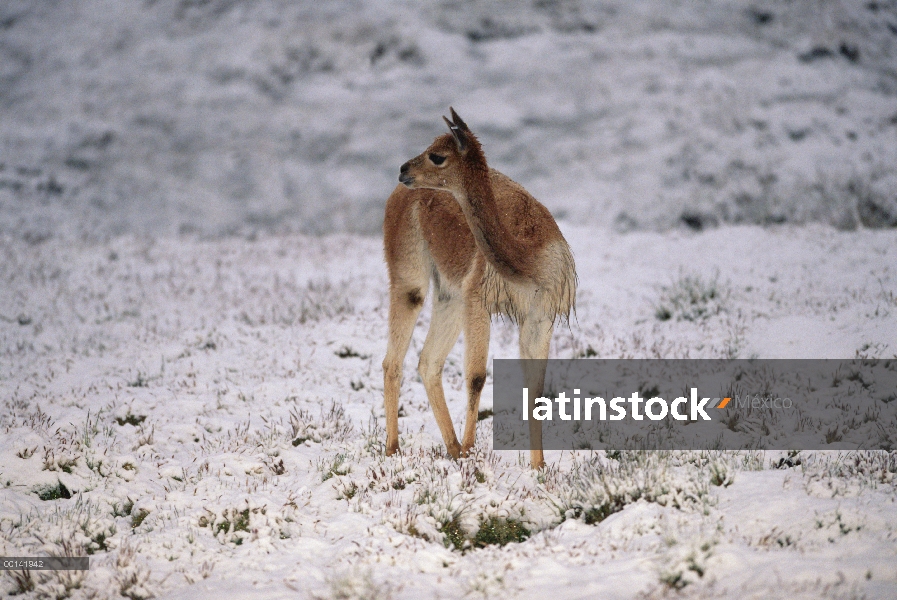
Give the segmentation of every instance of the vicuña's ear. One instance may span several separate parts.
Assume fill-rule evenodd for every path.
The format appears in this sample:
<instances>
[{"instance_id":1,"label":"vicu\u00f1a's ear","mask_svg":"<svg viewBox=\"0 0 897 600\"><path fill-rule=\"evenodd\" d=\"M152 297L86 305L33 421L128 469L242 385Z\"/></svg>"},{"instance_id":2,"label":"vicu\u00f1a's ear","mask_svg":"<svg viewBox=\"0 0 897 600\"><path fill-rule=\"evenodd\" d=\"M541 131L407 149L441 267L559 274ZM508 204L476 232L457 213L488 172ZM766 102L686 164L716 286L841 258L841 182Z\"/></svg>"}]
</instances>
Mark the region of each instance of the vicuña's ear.
<instances>
[{"instance_id":1,"label":"vicu\u00f1a's ear","mask_svg":"<svg viewBox=\"0 0 897 600\"><path fill-rule=\"evenodd\" d=\"M459 152L463 153L466 151L468 144L466 136L460 127L443 116L444 120L448 126L451 133L456 143Z\"/></svg>"},{"instance_id":2,"label":"vicu\u00f1a's ear","mask_svg":"<svg viewBox=\"0 0 897 600\"><path fill-rule=\"evenodd\" d=\"M452 120L461 130L469 132L470 130L466 123L465 123L452 107L450 107L450 113L452 117Z\"/></svg>"}]
</instances>

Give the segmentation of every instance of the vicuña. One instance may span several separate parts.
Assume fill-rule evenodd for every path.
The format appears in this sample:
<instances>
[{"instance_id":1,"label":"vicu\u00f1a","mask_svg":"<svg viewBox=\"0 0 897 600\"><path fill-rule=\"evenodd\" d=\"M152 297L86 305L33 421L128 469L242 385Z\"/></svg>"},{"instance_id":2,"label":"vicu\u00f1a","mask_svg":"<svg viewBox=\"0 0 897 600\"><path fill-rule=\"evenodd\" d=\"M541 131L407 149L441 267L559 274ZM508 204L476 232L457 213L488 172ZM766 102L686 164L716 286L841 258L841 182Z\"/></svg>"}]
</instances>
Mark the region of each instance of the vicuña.
<instances>
[{"instance_id":1,"label":"vicu\u00f1a","mask_svg":"<svg viewBox=\"0 0 897 600\"><path fill-rule=\"evenodd\" d=\"M474 444L480 397L486 376L491 314L504 314L519 325L520 357L540 361L525 363L524 375L531 410L544 385L545 366L555 322L568 318L574 307L577 280L572 252L549 211L520 185L488 166L479 140L451 107L448 133L440 136L421 154L400 166L399 184L387 200L384 224L385 255L390 279L389 343L383 365L387 436L386 453L391 455L398 451L398 412L403 363L414 327L432 281L433 285L432 321L420 356L418 369L449 454L456 458L466 455ZM445 360L463 328L465 339L465 373L467 388L467 415L462 440L459 444L443 392L442 375ZM544 466L540 420L529 420L532 468Z\"/></svg>"}]
</instances>

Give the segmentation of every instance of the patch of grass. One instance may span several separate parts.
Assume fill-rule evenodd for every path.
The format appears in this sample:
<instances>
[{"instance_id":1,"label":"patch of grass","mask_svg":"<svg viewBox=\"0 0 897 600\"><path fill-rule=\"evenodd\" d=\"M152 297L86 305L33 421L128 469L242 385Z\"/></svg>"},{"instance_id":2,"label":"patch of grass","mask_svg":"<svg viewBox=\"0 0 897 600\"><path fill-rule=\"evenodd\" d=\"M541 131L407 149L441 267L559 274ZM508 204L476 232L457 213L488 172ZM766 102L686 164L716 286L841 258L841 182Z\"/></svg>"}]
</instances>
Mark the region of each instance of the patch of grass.
<instances>
[{"instance_id":1,"label":"patch of grass","mask_svg":"<svg viewBox=\"0 0 897 600\"><path fill-rule=\"evenodd\" d=\"M855 451L827 456L816 456L812 455L802 462L797 458L796 465L800 465L803 473L808 480L825 482L829 485L836 485L838 481L848 481L874 488L885 486L891 487L897 484L897 452L891 451L875 450L877 451ZM782 458L779 462L786 460Z\"/></svg>"},{"instance_id":2,"label":"patch of grass","mask_svg":"<svg viewBox=\"0 0 897 600\"><path fill-rule=\"evenodd\" d=\"M668 571L670 572L665 572L660 575L660 582L670 589L679 591L686 587L689 582L685 579L682 571Z\"/></svg>"},{"instance_id":3,"label":"patch of grass","mask_svg":"<svg viewBox=\"0 0 897 600\"><path fill-rule=\"evenodd\" d=\"M493 545L503 546L509 543L521 543L530 537L531 533L520 521L510 518L503 518L492 516L482 521L476 534L471 538L461 524L461 512L452 513L450 520L444 520L437 530L443 534L443 543L446 548L465 553L471 550L483 548ZM429 537L418 532L416 526L412 525L406 530L410 535L429 540Z\"/></svg>"},{"instance_id":4,"label":"patch of grass","mask_svg":"<svg viewBox=\"0 0 897 600\"><path fill-rule=\"evenodd\" d=\"M696 470L683 473L673 470L675 460L672 454L661 452L631 451L620 451L613 462L606 462L597 457L575 464L573 469L554 485L560 501L557 505L561 519L582 518L586 524L597 524L630 504L641 500L675 508L681 508L687 505L701 506L713 501L709 498L711 476ZM728 471L719 466L721 486L730 480Z\"/></svg>"},{"instance_id":5,"label":"patch of grass","mask_svg":"<svg viewBox=\"0 0 897 600\"><path fill-rule=\"evenodd\" d=\"M337 500L350 500L359 492L359 488L355 482L351 482L345 483L341 481L339 485L335 486L337 493Z\"/></svg>"},{"instance_id":6,"label":"patch of grass","mask_svg":"<svg viewBox=\"0 0 897 600\"><path fill-rule=\"evenodd\" d=\"M832 427L826 431L825 436L826 443L830 444L834 442L841 441L843 436L839 429L837 424Z\"/></svg>"},{"instance_id":7,"label":"patch of grass","mask_svg":"<svg viewBox=\"0 0 897 600\"><path fill-rule=\"evenodd\" d=\"M125 541L120 548L115 563L115 579L120 595L131 600L148 600L157 596L150 585L150 570L137 562L137 548Z\"/></svg>"},{"instance_id":8,"label":"patch of grass","mask_svg":"<svg viewBox=\"0 0 897 600\"><path fill-rule=\"evenodd\" d=\"M8 571L8 573L12 579L15 587L11 594L12 595L18 595L27 593L34 590L35 586L35 582L31 571L23 569L19 571Z\"/></svg>"},{"instance_id":9,"label":"patch of grass","mask_svg":"<svg viewBox=\"0 0 897 600\"><path fill-rule=\"evenodd\" d=\"M128 424L136 427L145 421L146 417L145 415L134 415L129 413L124 417L118 417L115 419L118 425L121 426Z\"/></svg>"},{"instance_id":10,"label":"patch of grass","mask_svg":"<svg viewBox=\"0 0 897 600\"><path fill-rule=\"evenodd\" d=\"M37 450L37 446L31 448L25 448L20 450L16 452L16 456L22 459L26 460L35 454Z\"/></svg>"},{"instance_id":11,"label":"patch of grass","mask_svg":"<svg viewBox=\"0 0 897 600\"><path fill-rule=\"evenodd\" d=\"M597 352L590 344L583 350L579 351L575 353L574 358L590 358L598 356Z\"/></svg>"},{"instance_id":12,"label":"patch of grass","mask_svg":"<svg viewBox=\"0 0 897 600\"><path fill-rule=\"evenodd\" d=\"M324 596L313 593L310 597L314 600L348 600L353 599L376 600L391 600L393 596L392 590L388 584L382 585L375 582L370 571L362 572L356 570L334 578L326 578L329 586L329 593Z\"/></svg>"},{"instance_id":13,"label":"patch of grass","mask_svg":"<svg viewBox=\"0 0 897 600\"><path fill-rule=\"evenodd\" d=\"M344 408L336 402L332 402L329 409L325 411L322 405L319 417L314 418L308 410L302 409L292 409L289 415L288 432L293 447L297 447L308 441L319 443L329 439L346 439L352 432L353 428L351 423L346 417Z\"/></svg>"},{"instance_id":14,"label":"patch of grass","mask_svg":"<svg viewBox=\"0 0 897 600\"><path fill-rule=\"evenodd\" d=\"M85 548L87 554L92 555L98 551L107 551L108 547L106 542L107 536L105 531L101 531L90 537L92 543ZM114 536L115 532L114 527L109 533Z\"/></svg>"},{"instance_id":15,"label":"patch of grass","mask_svg":"<svg viewBox=\"0 0 897 600\"><path fill-rule=\"evenodd\" d=\"M731 410L726 413L721 421L726 428L734 432L739 431L739 426L741 419L741 412Z\"/></svg>"},{"instance_id":16,"label":"patch of grass","mask_svg":"<svg viewBox=\"0 0 897 600\"><path fill-rule=\"evenodd\" d=\"M237 513L235 518L232 523L226 520L219 524L216 529L216 532L226 532L231 531L231 526L233 526L233 531L240 531L249 532L249 509L245 509Z\"/></svg>"},{"instance_id":17,"label":"patch of grass","mask_svg":"<svg viewBox=\"0 0 897 600\"><path fill-rule=\"evenodd\" d=\"M780 458L777 462L772 465L774 469L785 469L802 465L802 460L800 456L800 451L796 450L790 450L787 457Z\"/></svg>"},{"instance_id":18,"label":"patch of grass","mask_svg":"<svg viewBox=\"0 0 897 600\"><path fill-rule=\"evenodd\" d=\"M366 359L371 356L362 354L361 354L354 350L350 346L344 345L335 354L340 358L357 358Z\"/></svg>"},{"instance_id":19,"label":"patch of grass","mask_svg":"<svg viewBox=\"0 0 897 600\"><path fill-rule=\"evenodd\" d=\"M708 540L697 546L684 546L673 541L671 550L670 563L661 571L659 579L662 584L671 590L680 591L687 586L698 582L707 573L708 559L713 555L713 549L717 542L716 540Z\"/></svg>"},{"instance_id":20,"label":"patch of grass","mask_svg":"<svg viewBox=\"0 0 897 600\"><path fill-rule=\"evenodd\" d=\"M480 421L484 420L493 416L494 414L493 409L483 409L478 412L478 416L477 420Z\"/></svg>"},{"instance_id":21,"label":"patch of grass","mask_svg":"<svg viewBox=\"0 0 897 600\"><path fill-rule=\"evenodd\" d=\"M498 545L502 546L512 542L517 543L523 542L530 536L530 532L525 526L515 519L504 519L491 517L482 523L476 535L472 541L473 548L480 548L490 545Z\"/></svg>"},{"instance_id":22,"label":"patch of grass","mask_svg":"<svg viewBox=\"0 0 897 600\"><path fill-rule=\"evenodd\" d=\"M149 380L142 372L138 372L136 379L126 384L130 387L149 387Z\"/></svg>"},{"instance_id":23,"label":"patch of grass","mask_svg":"<svg viewBox=\"0 0 897 600\"><path fill-rule=\"evenodd\" d=\"M586 510L583 515L583 519L585 523L591 525L600 523L611 515L622 510L626 506L627 502L622 497L612 497L606 502L597 506L594 506ZM629 499L632 502L636 502L639 498L637 494Z\"/></svg>"},{"instance_id":24,"label":"patch of grass","mask_svg":"<svg viewBox=\"0 0 897 600\"><path fill-rule=\"evenodd\" d=\"M727 294L718 281L718 275L714 275L711 279L705 280L698 275L682 275L674 283L661 289L661 296L655 307L655 317L661 321L674 320L697 321L719 313L723 310L722 304Z\"/></svg>"},{"instance_id":25,"label":"patch of grass","mask_svg":"<svg viewBox=\"0 0 897 600\"><path fill-rule=\"evenodd\" d=\"M222 534L225 536L239 532L249 532L250 518L250 510L247 508L242 510L232 509L225 510L223 516L220 521L216 519L214 520L204 516L199 518L198 523L199 527L209 527L214 533L216 537ZM238 546L242 544L243 540L243 536L235 536L228 540Z\"/></svg>"},{"instance_id":26,"label":"patch of grass","mask_svg":"<svg viewBox=\"0 0 897 600\"><path fill-rule=\"evenodd\" d=\"M399 490L404 489L416 481L417 477L416 473L406 470L400 465L393 468L386 467L382 463L379 465L375 465L368 468L366 474L368 480L367 489L378 491Z\"/></svg>"},{"instance_id":27,"label":"patch of grass","mask_svg":"<svg viewBox=\"0 0 897 600\"><path fill-rule=\"evenodd\" d=\"M70 445L65 440L62 444L54 447L45 446L43 460L43 470L52 471L61 471L70 474L79 457L78 447L77 443Z\"/></svg>"},{"instance_id":28,"label":"patch of grass","mask_svg":"<svg viewBox=\"0 0 897 600\"><path fill-rule=\"evenodd\" d=\"M456 550L464 550L468 544L468 540L460 521L460 515L455 515L451 520L442 524L439 531L445 535L444 542L446 548L453 548Z\"/></svg>"},{"instance_id":29,"label":"patch of grass","mask_svg":"<svg viewBox=\"0 0 897 600\"><path fill-rule=\"evenodd\" d=\"M643 398L649 399L658 396L660 392L659 387L655 384L648 387L648 384L643 384L642 388L638 391Z\"/></svg>"},{"instance_id":30,"label":"patch of grass","mask_svg":"<svg viewBox=\"0 0 897 600\"><path fill-rule=\"evenodd\" d=\"M57 481L56 485L42 488L36 492L38 496L41 500L46 501L61 499L71 499L72 495L68 489L61 481Z\"/></svg>"},{"instance_id":31,"label":"patch of grass","mask_svg":"<svg viewBox=\"0 0 897 600\"><path fill-rule=\"evenodd\" d=\"M134 529L140 526L149 515L150 511L146 509L139 509L137 512L131 515L131 528Z\"/></svg>"},{"instance_id":32,"label":"patch of grass","mask_svg":"<svg viewBox=\"0 0 897 600\"><path fill-rule=\"evenodd\" d=\"M352 285L350 281L343 281L336 285L327 280L309 281L301 297L299 312L299 322L317 321L353 313L354 309L352 301L349 297L349 291Z\"/></svg>"},{"instance_id":33,"label":"patch of grass","mask_svg":"<svg viewBox=\"0 0 897 600\"><path fill-rule=\"evenodd\" d=\"M113 507L113 511L112 513L114 517L121 517L130 516L133 510L134 503L129 497L126 501L120 504L116 503Z\"/></svg>"},{"instance_id":34,"label":"patch of grass","mask_svg":"<svg viewBox=\"0 0 897 600\"><path fill-rule=\"evenodd\" d=\"M348 455L341 453L335 456L330 462L323 458L318 461L317 466L322 475L322 482L326 481L335 476L341 476L349 474L352 466L345 464Z\"/></svg>"},{"instance_id":35,"label":"patch of grass","mask_svg":"<svg viewBox=\"0 0 897 600\"><path fill-rule=\"evenodd\" d=\"M734 482L734 478L733 474L723 461L713 461L708 466L710 473L710 484L719 487L728 487Z\"/></svg>"}]
</instances>

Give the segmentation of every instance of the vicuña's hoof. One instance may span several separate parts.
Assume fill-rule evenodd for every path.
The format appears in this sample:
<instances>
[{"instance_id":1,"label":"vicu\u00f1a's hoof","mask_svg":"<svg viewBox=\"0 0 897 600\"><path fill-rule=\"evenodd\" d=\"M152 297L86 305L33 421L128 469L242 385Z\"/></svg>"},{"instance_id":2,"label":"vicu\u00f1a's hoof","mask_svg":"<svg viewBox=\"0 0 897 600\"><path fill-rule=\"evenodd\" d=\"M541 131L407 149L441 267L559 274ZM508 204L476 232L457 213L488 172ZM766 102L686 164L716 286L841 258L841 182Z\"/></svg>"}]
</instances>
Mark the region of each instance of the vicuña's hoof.
<instances>
[{"instance_id":1,"label":"vicu\u00f1a's hoof","mask_svg":"<svg viewBox=\"0 0 897 600\"><path fill-rule=\"evenodd\" d=\"M461 457L462 453L461 446L458 444L446 447L449 454L453 459L457 460Z\"/></svg>"},{"instance_id":2,"label":"vicu\u00f1a's hoof","mask_svg":"<svg viewBox=\"0 0 897 600\"><path fill-rule=\"evenodd\" d=\"M541 448L537 450L531 450L530 455L531 463L531 467L535 470L543 469L545 465L544 454Z\"/></svg>"},{"instance_id":3,"label":"vicu\u00f1a's hoof","mask_svg":"<svg viewBox=\"0 0 897 600\"><path fill-rule=\"evenodd\" d=\"M399 451L399 445L397 441L392 443L387 443L386 451L385 452L386 456L392 456Z\"/></svg>"},{"instance_id":4,"label":"vicu\u00f1a's hoof","mask_svg":"<svg viewBox=\"0 0 897 600\"><path fill-rule=\"evenodd\" d=\"M466 458L470 456L473 445L469 445L465 444L461 447L460 455L461 457Z\"/></svg>"}]
</instances>

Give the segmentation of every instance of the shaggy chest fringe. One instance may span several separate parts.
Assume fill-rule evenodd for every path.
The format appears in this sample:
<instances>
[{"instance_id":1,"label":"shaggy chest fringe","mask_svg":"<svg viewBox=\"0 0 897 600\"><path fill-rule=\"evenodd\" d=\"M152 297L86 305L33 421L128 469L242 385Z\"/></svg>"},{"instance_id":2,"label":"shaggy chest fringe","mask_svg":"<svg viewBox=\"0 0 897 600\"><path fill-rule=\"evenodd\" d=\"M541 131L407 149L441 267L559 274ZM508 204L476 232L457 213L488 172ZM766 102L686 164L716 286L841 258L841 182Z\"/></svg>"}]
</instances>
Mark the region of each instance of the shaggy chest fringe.
<instances>
[{"instance_id":1,"label":"shaggy chest fringe","mask_svg":"<svg viewBox=\"0 0 897 600\"><path fill-rule=\"evenodd\" d=\"M543 318L553 322L568 321L570 315L575 309L575 294L577 282L572 256L567 252L568 260L563 260L565 264L540 285L533 284L519 284L507 281L490 265L486 264L482 284L483 302L490 314L506 316L514 323L520 323L527 315L538 314Z\"/></svg>"}]
</instances>

